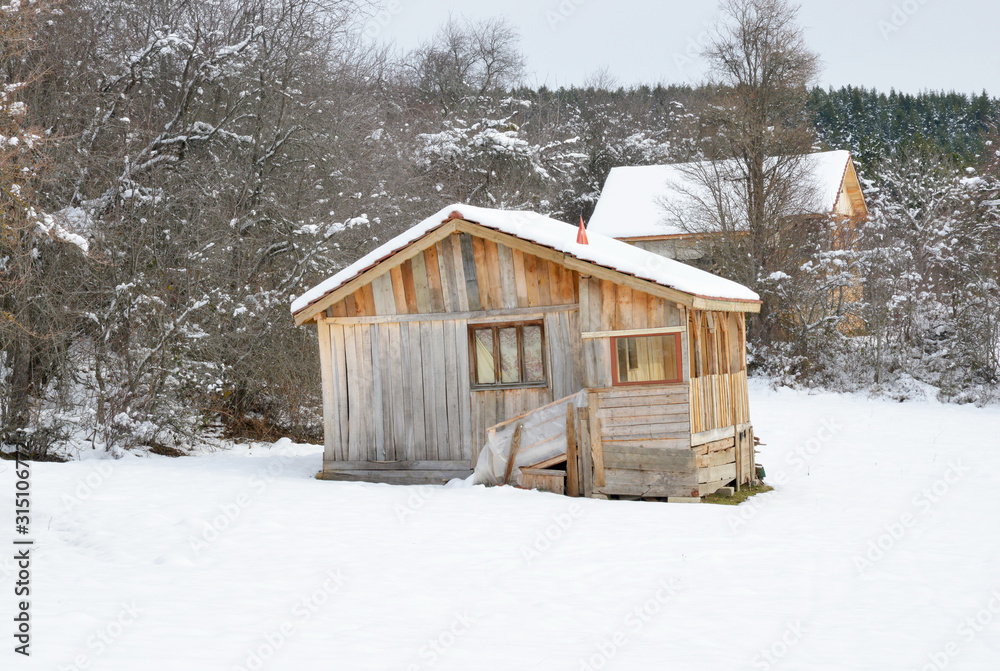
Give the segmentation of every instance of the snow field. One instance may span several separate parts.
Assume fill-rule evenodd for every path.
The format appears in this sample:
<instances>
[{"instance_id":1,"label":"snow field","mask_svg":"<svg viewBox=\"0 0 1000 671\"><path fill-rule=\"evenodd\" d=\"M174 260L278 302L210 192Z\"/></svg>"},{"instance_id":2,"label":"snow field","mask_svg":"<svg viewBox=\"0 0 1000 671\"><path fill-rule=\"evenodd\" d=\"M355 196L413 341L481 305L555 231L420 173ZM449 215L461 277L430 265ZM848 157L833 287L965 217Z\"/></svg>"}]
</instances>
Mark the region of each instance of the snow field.
<instances>
[{"instance_id":1,"label":"snow field","mask_svg":"<svg viewBox=\"0 0 1000 671\"><path fill-rule=\"evenodd\" d=\"M1000 470L1000 409L911 402L900 404L856 396L775 391L753 382L751 404L763 462L774 489L737 507L584 500L508 488L412 487L316 481L321 448L280 441L176 460L159 457L32 465L34 519L32 658L14 656L10 637L1 654L20 668L128 670L397 669L773 669L993 669L1000 652L1000 540L995 476ZM13 464L0 461L0 525L12 530ZM0 618L14 611L12 562L5 550L0 565Z\"/></svg>"}]
</instances>

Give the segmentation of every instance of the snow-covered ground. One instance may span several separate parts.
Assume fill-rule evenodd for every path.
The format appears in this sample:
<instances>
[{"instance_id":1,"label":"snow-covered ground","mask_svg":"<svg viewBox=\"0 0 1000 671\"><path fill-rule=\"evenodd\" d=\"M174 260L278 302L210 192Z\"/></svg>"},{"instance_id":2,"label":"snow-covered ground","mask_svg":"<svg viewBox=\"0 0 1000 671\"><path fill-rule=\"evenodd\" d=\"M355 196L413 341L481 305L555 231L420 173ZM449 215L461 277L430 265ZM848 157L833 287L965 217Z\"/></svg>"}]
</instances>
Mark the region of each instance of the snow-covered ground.
<instances>
[{"instance_id":1,"label":"snow-covered ground","mask_svg":"<svg viewBox=\"0 0 1000 671\"><path fill-rule=\"evenodd\" d=\"M179 459L157 457L31 465L35 539L32 584L32 659L15 656L11 634L3 631L2 668L143 670L382 669L810 669L996 669L1000 653L1000 410L770 390L757 383L752 387L752 411L769 480L777 488L738 507L582 500L508 488L410 487L316 481L320 449L283 442ZM13 530L13 463L0 461L0 541L9 545ZM12 552L4 548L0 562L0 615L9 630L15 601Z\"/></svg>"}]
</instances>

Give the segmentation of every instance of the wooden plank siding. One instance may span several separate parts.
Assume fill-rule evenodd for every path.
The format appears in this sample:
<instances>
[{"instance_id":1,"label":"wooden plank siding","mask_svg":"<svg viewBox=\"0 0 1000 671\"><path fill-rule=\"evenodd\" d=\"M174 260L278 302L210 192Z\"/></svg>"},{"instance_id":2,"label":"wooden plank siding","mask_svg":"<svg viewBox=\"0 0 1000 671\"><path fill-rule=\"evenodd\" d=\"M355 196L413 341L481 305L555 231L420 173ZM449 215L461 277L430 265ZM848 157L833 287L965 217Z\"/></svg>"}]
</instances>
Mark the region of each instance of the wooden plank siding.
<instances>
[{"instance_id":1,"label":"wooden plank siding","mask_svg":"<svg viewBox=\"0 0 1000 671\"><path fill-rule=\"evenodd\" d=\"M579 285L577 273L556 263L492 241L472 236L467 233L455 233L423 251L329 308L328 315L341 317L384 316L411 314L443 314L454 312L568 305L578 303Z\"/></svg>"},{"instance_id":2,"label":"wooden plank siding","mask_svg":"<svg viewBox=\"0 0 1000 671\"><path fill-rule=\"evenodd\" d=\"M688 320L690 347L687 358L692 375L689 381L691 430L694 437L719 435L724 437L699 445L699 485L702 497L735 479L738 486L754 480L754 453L747 381L745 315L737 313L691 311Z\"/></svg>"},{"instance_id":3,"label":"wooden plank siding","mask_svg":"<svg viewBox=\"0 0 1000 671\"><path fill-rule=\"evenodd\" d=\"M688 322L690 337L688 363L692 373L689 383L691 404L691 426L693 434L748 422L750 418L746 371L745 319L743 314L733 313L690 311Z\"/></svg>"},{"instance_id":4,"label":"wooden plank siding","mask_svg":"<svg viewBox=\"0 0 1000 671\"><path fill-rule=\"evenodd\" d=\"M686 316L680 307L671 301L622 286L607 280L590 277L581 277L579 281L579 295L581 331L590 333L622 331L663 327L680 327L686 325ZM610 340L610 338L589 338L584 341L581 355L584 372L584 382L587 387L600 388L612 386ZM687 352L687 344L682 337L683 350ZM685 373L684 380L689 376Z\"/></svg>"},{"instance_id":5,"label":"wooden plank siding","mask_svg":"<svg viewBox=\"0 0 1000 671\"><path fill-rule=\"evenodd\" d=\"M326 319L318 323L323 367L324 406L330 416L326 423L325 469L339 474L337 463L464 463L470 471L484 442L488 427L579 391L583 387L581 330L577 307L579 284L577 273L541 257L466 233L453 233L327 308ZM542 319L545 332L546 387L487 390L471 390L468 324L512 311L526 312L510 315L509 320Z\"/></svg>"},{"instance_id":6,"label":"wooden plank siding","mask_svg":"<svg viewBox=\"0 0 1000 671\"><path fill-rule=\"evenodd\" d=\"M597 488L602 494L656 497L689 497L698 495L698 468L694 453L690 448L690 426L686 385L650 385L644 386L603 388L595 391L597 397L596 426L599 426L604 464L605 485Z\"/></svg>"}]
</instances>

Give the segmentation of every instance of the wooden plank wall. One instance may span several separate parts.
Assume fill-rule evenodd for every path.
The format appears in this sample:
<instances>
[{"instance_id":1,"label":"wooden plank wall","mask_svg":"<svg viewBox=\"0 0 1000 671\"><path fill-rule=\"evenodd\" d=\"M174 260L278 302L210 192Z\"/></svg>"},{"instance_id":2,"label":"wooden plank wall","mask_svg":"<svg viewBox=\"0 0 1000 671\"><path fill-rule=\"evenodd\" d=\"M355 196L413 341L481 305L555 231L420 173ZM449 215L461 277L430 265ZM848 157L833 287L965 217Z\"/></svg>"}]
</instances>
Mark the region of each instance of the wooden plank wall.
<instances>
[{"instance_id":1,"label":"wooden plank wall","mask_svg":"<svg viewBox=\"0 0 1000 671\"><path fill-rule=\"evenodd\" d=\"M745 348L745 316L740 313L690 311L688 325L690 335L689 364L691 372L690 387L692 432L697 433L742 423L749 422L749 404L747 388Z\"/></svg>"},{"instance_id":2,"label":"wooden plank wall","mask_svg":"<svg viewBox=\"0 0 1000 671\"><path fill-rule=\"evenodd\" d=\"M690 381L691 422L692 434L750 422L746 370L731 374L723 374L692 377Z\"/></svg>"},{"instance_id":3,"label":"wooden plank wall","mask_svg":"<svg viewBox=\"0 0 1000 671\"><path fill-rule=\"evenodd\" d=\"M457 233L448 237L327 309L328 317L357 317L449 313L576 304L578 300L579 284L576 272L548 260L466 233Z\"/></svg>"},{"instance_id":4,"label":"wooden plank wall","mask_svg":"<svg viewBox=\"0 0 1000 671\"><path fill-rule=\"evenodd\" d=\"M683 385L659 385L605 388L597 390L597 416L599 420L606 484L602 489L602 493L643 496L697 496L698 478L695 456L690 447L690 429L687 387Z\"/></svg>"},{"instance_id":5,"label":"wooden plank wall","mask_svg":"<svg viewBox=\"0 0 1000 671\"><path fill-rule=\"evenodd\" d=\"M330 379L323 384L331 397L332 421L327 426L325 461L471 461L475 451L472 435L472 411L468 393L469 381L467 329L464 321L429 320L418 322L366 324L341 324L320 322L319 329L328 329L330 346Z\"/></svg>"},{"instance_id":6,"label":"wooden plank wall","mask_svg":"<svg viewBox=\"0 0 1000 671\"><path fill-rule=\"evenodd\" d=\"M603 280L590 277L581 277L579 290L581 332L592 332L682 326L686 323L684 314L678 306L670 301ZM582 354L585 386L595 388L612 386L610 340L606 338L592 338L584 341ZM687 379L688 342L682 338L685 379Z\"/></svg>"},{"instance_id":7,"label":"wooden plank wall","mask_svg":"<svg viewBox=\"0 0 1000 671\"><path fill-rule=\"evenodd\" d=\"M689 382L691 429L696 439L702 432L730 432L727 436L705 442L694 448L697 455L699 491L703 497L738 477L740 486L753 478L753 444L748 395L745 350L745 316L741 313L703 312L693 310L689 316L689 332L691 336L690 361L692 376Z\"/></svg>"},{"instance_id":8,"label":"wooden plank wall","mask_svg":"<svg viewBox=\"0 0 1000 671\"><path fill-rule=\"evenodd\" d=\"M690 427L687 388L683 385L642 385L638 386L603 388L596 390L598 401L597 414L601 424L601 440L604 445L643 446L660 448L685 449L690 446Z\"/></svg>"},{"instance_id":9,"label":"wooden plank wall","mask_svg":"<svg viewBox=\"0 0 1000 671\"><path fill-rule=\"evenodd\" d=\"M324 368L324 404L330 413L326 425L325 461L464 461L471 465L486 439L486 428L576 392L583 388L579 366L575 364L582 348L577 310L544 311L547 387L497 390L471 390L469 365L468 320L431 320L366 324L341 324L325 320L318 325L329 334L320 338Z\"/></svg>"},{"instance_id":10,"label":"wooden plank wall","mask_svg":"<svg viewBox=\"0 0 1000 671\"><path fill-rule=\"evenodd\" d=\"M737 477L736 450L734 437L730 437L702 444L692 448L695 453L698 470L699 496L704 496L714 492Z\"/></svg>"},{"instance_id":11,"label":"wooden plank wall","mask_svg":"<svg viewBox=\"0 0 1000 671\"><path fill-rule=\"evenodd\" d=\"M472 463L485 441L486 428L580 390L583 385L579 362L582 350L578 312L574 309L546 310L551 306L576 306L580 284L576 272L548 260L466 233L456 233L430 247L327 309L319 337L324 369L324 406L330 411L326 423L326 461L450 461ZM452 317L449 313L480 313L511 308L539 310L535 313L510 317L511 321L544 318L548 385L544 388L472 391L469 370L468 326L472 321ZM337 323L337 319L376 318L370 323Z\"/></svg>"}]
</instances>

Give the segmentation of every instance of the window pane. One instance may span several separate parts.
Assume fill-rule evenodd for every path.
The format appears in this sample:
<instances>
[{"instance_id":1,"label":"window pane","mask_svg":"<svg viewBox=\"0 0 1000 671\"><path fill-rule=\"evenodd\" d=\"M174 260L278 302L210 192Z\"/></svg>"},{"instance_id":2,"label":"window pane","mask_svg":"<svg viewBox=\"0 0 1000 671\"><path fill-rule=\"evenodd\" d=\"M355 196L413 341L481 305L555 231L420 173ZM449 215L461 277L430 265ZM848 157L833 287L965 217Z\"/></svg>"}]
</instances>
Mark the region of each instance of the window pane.
<instances>
[{"instance_id":1,"label":"window pane","mask_svg":"<svg viewBox=\"0 0 1000 671\"><path fill-rule=\"evenodd\" d=\"M676 353L677 335L655 335L629 338L620 338L616 340L618 371L618 382L644 382L675 381L680 378Z\"/></svg>"},{"instance_id":2,"label":"window pane","mask_svg":"<svg viewBox=\"0 0 1000 671\"><path fill-rule=\"evenodd\" d=\"M477 382L480 384L495 384L496 380L495 372L494 351L494 338L492 329L479 329L475 331L474 341L476 356L476 368Z\"/></svg>"},{"instance_id":3,"label":"window pane","mask_svg":"<svg viewBox=\"0 0 1000 671\"><path fill-rule=\"evenodd\" d=\"M542 348L541 327L536 325L532 325L523 327L523 346L525 382L539 382L545 380L542 358Z\"/></svg>"},{"instance_id":4,"label":"window pane","mask_svg":"<svg viewBox=\"0 0 1000 671\"><path fill-rule=\"evenodd\" d=\"M500 347L501 383L506 384L520 382L520 372L517 337L517 327L509 327L499 329Z\"/></svg>"}]
</instances>

